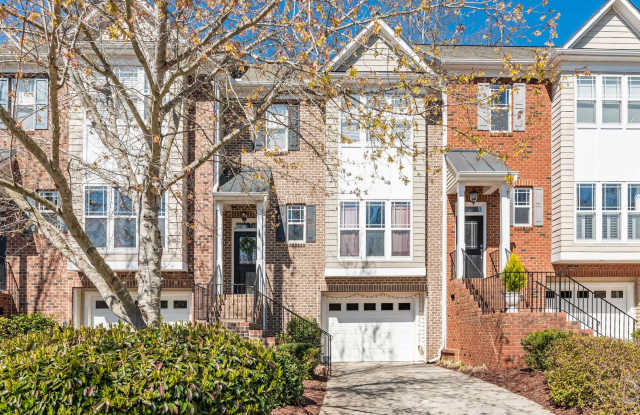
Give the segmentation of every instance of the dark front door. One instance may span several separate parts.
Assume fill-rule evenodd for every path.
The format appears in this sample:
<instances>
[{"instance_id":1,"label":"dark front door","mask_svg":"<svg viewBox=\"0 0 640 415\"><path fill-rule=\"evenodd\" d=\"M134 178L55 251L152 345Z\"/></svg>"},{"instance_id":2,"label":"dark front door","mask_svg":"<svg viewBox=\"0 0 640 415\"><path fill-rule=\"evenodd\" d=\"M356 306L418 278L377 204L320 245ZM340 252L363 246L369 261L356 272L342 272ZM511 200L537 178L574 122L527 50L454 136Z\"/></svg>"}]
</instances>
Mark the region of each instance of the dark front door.
<instances>
[{"instance_id":1,"label":"dark front door","mask_svg":"<svg viewBox=\"0 0 640 415\"><path fill-rule=\"evenodd\" d=\"M465 216L465 250L466 254L464 258L464 277L469 278L484 278L483 265L483 249L484 231L483 216Z\"/></svg>"},{"instance_id":2,"label":"dark front door","mask_svg":"<svg viewBox=\"0 0 640 415\"><path fill-rule=\"evenodd\" d=\"M252 293L256 278L256 262L257 240L255 231L234 232L234 285L233 292L237 294Z\"/></svg>"}]
</instances>

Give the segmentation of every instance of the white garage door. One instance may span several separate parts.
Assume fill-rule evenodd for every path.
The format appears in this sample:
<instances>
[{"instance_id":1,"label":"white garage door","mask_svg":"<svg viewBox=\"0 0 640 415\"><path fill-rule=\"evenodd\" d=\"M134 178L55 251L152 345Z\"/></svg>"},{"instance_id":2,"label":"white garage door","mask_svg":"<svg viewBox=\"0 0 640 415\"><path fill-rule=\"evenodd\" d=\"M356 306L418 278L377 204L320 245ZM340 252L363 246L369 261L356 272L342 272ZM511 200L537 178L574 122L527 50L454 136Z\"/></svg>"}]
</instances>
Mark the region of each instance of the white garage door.
<instances>
[{"instance_id":1,"label":"white garage door","mask_svg":"<svg viewBox=\"0 0 640 415\"><path fill-rule=\"evenodd\" d=\"M191 299L192 295L190 291L186 292L172 292L162 293L161 298L161 311L163 322L171 323L185 321L190 321L191 311ZM85 314L84 321L87 326L94 327L101 325L108 325L116 323L119 319L111 312L106 303L98 293L87 293L85 297Z\"/></svg>"},{"instance_id":2,"label":"white garage door","mask_svg":"<svg viewBox=\"0 0 640 415\"><path fill-rule=\"evenodd\" d=\"M399 299L382 297L365 299L342 299L326 298L324 306L328 331L333 336L332 347L332 360L338 362L385 361L416 361L417 342L415 312L416 302L414 298Z\"/></svg>"}]
</instances>

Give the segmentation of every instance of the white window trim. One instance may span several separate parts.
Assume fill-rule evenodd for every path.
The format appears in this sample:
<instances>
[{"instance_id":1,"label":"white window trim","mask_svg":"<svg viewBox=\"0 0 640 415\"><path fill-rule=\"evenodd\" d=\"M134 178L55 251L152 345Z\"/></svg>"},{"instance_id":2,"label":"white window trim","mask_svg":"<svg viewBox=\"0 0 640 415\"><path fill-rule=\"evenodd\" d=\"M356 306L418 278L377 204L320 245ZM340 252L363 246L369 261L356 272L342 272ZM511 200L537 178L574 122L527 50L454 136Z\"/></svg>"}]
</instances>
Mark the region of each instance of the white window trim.
<instances>
[{"instance_id":1,"label":"white window trim","mask_svg":"<svg viewBox=\"0 0 640 415\"><path fill-rule=\"evenodd\" d=\"M83 203L82 207L83 211L83 227L84 225L84 221L87 217L85 213L86 203L86 191L88 187L105 187L107 190L107 210L105 216L92 216L97 218L101 218L105 217L107 222L106 231L106 247L96 247L99 252L108 253L134 253L138 251L139 247L139 213L137 204L135 200L132 201L135 215L130 217L136 217L136 243L135 247L115 247L114 244L115 220L117 218L114 213L114 205L115 197L113 196L114 188L108 185L99 183L92 183L83 185Z\"/></svg>"},{"instance_id":2,"label":"white window trim","mask_svg":"<svg viewBox=\"0 0 640 415\"><path fill-rule=\"evenodd\" d=\"M600 207L601 213L601 217L598 226L600 226L601 235L601 239L607 242L611 241L615 242L623 240L622 231L622 216L623 206L622 201L623 195L622 184L618 183L613 183L607 182L605 183L600 183L601 203ZM616 184L619 189L618 209L604 209L604 199L603 194L605 186L615 186ZM618 238L604 238L604 217L607 215L618 216Z\"/></svg>"},{"instance_id":3,"label":"white window trim","mask_svg":"<svg viewBox=\"0 0 640 415\"><path fill-rule=\"evenodd\" d=\"M298 204L287 204L286 207L287 222L286 237L287 243L297 245L306 243L307 236L306 215L306 205ZM296 225L303 225L303 235L302 240L289 240L289 228L290 224L289 213L289 209L293 207L302 207L302 213L303 217L302 222L295 222Z\"/></svg>"},{"instance_id":4,"label":"white window trim","mask_svg":"<svg viewBox=\"0 0 640 415\"><path fill-rule=\"evenodd\" d=\"M489 133L509 133L513 132L513 90L511 85L501 85L503 84L496 85L492 84L490 87L490 93L488 105L489 117ZM492 130L492 116L494 108L494 96L505 91L506 93L509 101L506 106L507 111L508 109L507 120L508 126L507 130ZM496 106L495 109L504 109L504 106ZM500 91L501 87L505 87L504 91ZM496 93L494 90L495 87L498 87Z\"/></svg>"},{"instance_id":5,"label":"white window trim","mask_svg":"<svg viewBox=\"0 0 640 415\"><path fill-rule=\"evenodd\" d=\"M611 245L620 244L629 244L640 245L640 239L628 239L628 217L629 211L628 194L629 184L640 184L640 181L619 182L611 181L598 182L594 181L586 182L576 182L573 190L574 194L573 219L573 237L575 243L584 245L603 244ZM619 184L621 189L620 202L620 210L616 211L609 211L603 210L602 201L602 184ZM594 206L594 210L585 210L581 211L577 209L577 187L582 184L595 184ZM620 222L619 226L620 238L616 239L603 239L602 234L602 219L604 213L618 213L620 216ZM594 213L594 239L577 239L577 215L581 213Z\"/></svg>"},{"instance_id":6,"label":"white window trim","mask_svg":"<svg viewBox=\"0 0 640 415\"><path fill-rule=\"evenodd\" d=\"M640 215L640 207L639 205L636 211L631 211L630 208L631 203L629 190L631 185L636 185L640 186L640 181L636 182L629 182L622 186L626 187L627 196L626 201L626 217L623 218L624 221L623 226L623 230L626 237L629 242L635 242L640 243L640 238L633 239L629 239L628 235L629 233L629 216L634 215Z\"/></svg>"},{"instance_id":7,"label":"white window trim","mask_svg":"<svg viewBox=\"0 0 640 415\"><path fill-rule=\"evenodd\" d=\"M374 145L369 138L369 133L368 129L361 127L359 129L359 142L349 143L343 143L342 140L343 134L342 125L343 117L344 117L350 114L341 107L338 108L339 140L340 147L347 148L361 148L365 149L370 148ZM406 138L409 143L413 143L413 132L414 128L413 123L413 115L408 115L402 116L393 114L393 120L396 122L402 122L407 126L406 131ZM366 94L364 95L358 95L356 98L360 103L359 107L363 109L359 110L354 103L354 105L351 110L351 114L358 114L358 117L361 117L360 113L366 113L368 110L368 98ZM389 103L392 97L390 94L385 97L386 102ZM344 101L340 104L344 107ZM360 125L360 120L357 121Z\"/></svg>"},{"instance_id":8,"label":"white window trim","mask_svg":"<svg viewBox=\"0 0 640 415\"><path fill-rule=\"evenodd\" d=\"M286 117L287 125L283 126L285 133L285 144L284 148L278 148L277 151L278 153L283 152L288 152L289 139L290 129L288 128L290 120L289 108L289 104L272 104L270 108L276 106L284 106L286 110ZM268 119L265 122L265 132L264 139L265 141L264 146L268 151L272 152L276 151L275 147L272 148L270 144L269 127L269 123ZM264 117L268 118L268 114ZM268 109L267 113L270 111Z\"/></svg>"},{"instance_id":9,"label":"white window trim","mask_svg":"<svg viewBox=\"0 0 640 415\"><path fill-rule=\"evenodd\" d=\"M413 256L413 238L414 210L413 201L408 199L377 199L355 200L341 200L338 202L357 202L359 205L359 223L357 228L342 228L340 222L340 203L338 204L337 237L337 258L342 262L406 262L412 260ZM385 256L366 256L366 202L383 202L385 207L385 228L370 228L372 229L385 230L384 243ZM409 256L391 256L391 245L392 241L391 236L393 229L400 229L391 227L391 202L408 202L410 207L410 225L408 229L410 232L409 238L410 244L410 249ZM340 256L341 249L340 242L340 231L345 230L357 230L359 231L359 256L350 257ZM399 228L404 230L405 228Z\"/></svg>"},{"instance_id":10,"label":"white window trim","mask_svg":"<svg viewBox=\"0 0 640 415\"><path fill-rule=\"evenodd\" d=\"M514 218L512 226L517 227L532 227L533 223L533 188L524 186L525 187L514 187L513 195L512 212L512 217ZM528 214L528 222L525 224L520 224L515 222L515 211L516 207L522 208L526 207L529 209ZM519 205L521 206L516 205L516 194L518 190L527 190L529 194L529 204L525 206L526 205Z\"/></svg>"},{"instance_id":11,"label":"white window trim","mask_svg":"<svg viewBox=\"0 0 640 415\"><path fill-rule=\"evenodd\" d=\"M631 129L633 130L640 129L640 122L634 123L630 123L628 110L629 106L629 78L640 78L639 74L628 75L612 74L604 74L579 75L575 77L574 88L575 86L574 101L575 116L574 121L576 129ZM603 94L603 77L617 77L621 79L621 123L602 123L602 116ZM578 79L585 76L592 76L595 80L595 123L579 123L577 118L578 114L577 109L578 102L581 101L578 97ZM640 100L634 100L633 102L640 102Z\"/></svg>"}]
</instances>

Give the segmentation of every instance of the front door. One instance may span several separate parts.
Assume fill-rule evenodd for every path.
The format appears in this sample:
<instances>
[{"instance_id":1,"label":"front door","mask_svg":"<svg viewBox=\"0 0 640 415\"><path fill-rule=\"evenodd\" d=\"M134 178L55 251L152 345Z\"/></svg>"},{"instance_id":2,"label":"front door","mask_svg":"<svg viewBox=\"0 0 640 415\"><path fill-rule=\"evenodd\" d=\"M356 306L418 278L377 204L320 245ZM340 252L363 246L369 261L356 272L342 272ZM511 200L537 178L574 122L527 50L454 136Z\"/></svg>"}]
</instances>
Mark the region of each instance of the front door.
<instances>
[{"instance_id":1,"label":"front door","mask_svg":"<svg viewBox=\"0 0 640 415\"><path fill-rule=\"evenodd\" d=\"M465 244L466 254L464 258L464 278L484 278L483 265L483 249L484 231L483 216L465 216Z\"/></svg>"},{"instance_id":2,"label":"front door","mask_svg":"<svg viewBox=\"0 0 640 415\"><path fill-rule=\"evenodd\" d=\"M256 265L257 239L255 231L234 232L234 278L233 293L238 294L252 293L256 278Z\"/></svg>"}]
</instances>

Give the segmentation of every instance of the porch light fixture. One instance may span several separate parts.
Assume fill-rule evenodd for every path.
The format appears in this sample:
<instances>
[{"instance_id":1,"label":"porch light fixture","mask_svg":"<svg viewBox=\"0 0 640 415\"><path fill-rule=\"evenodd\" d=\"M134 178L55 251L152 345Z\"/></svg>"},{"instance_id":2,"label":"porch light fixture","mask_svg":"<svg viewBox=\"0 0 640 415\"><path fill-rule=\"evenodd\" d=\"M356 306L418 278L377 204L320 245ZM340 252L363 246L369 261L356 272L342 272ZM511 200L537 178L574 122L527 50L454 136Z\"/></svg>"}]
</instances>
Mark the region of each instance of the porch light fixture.
<instances>
[{"instance_id":1,"label":"porch light fixture","mask_svg":"<svg viewBox=\"0 0 640 415\"><path fill-rule=\"evenodd\" d=\"M469 193L471 203L474 204L477 202L478 198L478 192L474 190Z\"/></svg>"},{"instance_id":2,"label":"porch light fixture","mask_svg":"<svg viewBox=\"0 0 640 415\"><path fill-rule=\"evenodd\" d=\"M246 212L243 212L241 216L241 219L243 223L246 223L247 219L247 215Z\"/></svg>"}]
</instances>

